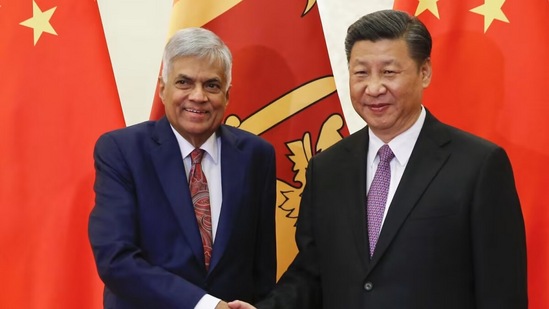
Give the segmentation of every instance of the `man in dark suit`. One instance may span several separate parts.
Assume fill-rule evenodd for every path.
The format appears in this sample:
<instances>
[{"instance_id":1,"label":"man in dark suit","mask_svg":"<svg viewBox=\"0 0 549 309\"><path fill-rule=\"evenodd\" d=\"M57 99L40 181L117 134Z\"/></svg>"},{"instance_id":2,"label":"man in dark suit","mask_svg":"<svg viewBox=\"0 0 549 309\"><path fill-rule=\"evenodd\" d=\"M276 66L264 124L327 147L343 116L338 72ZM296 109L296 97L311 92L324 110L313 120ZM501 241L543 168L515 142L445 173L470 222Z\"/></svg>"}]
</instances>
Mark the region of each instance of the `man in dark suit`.
<instances>
[{"instance_id":1,"label":"man in dark suit","mask_svg":"<svg viewBox=\"0 0 549 309\"><path fill-rule=\"evenodd\" d=\"M366 127L312 158L307 169L307 180L302 199L296 234L299 252L270 295L264 300L256 304L257 308L305 309L310 308L366 308L469 309L473 308L514 309L527 308L525 233L523 219L509 159L503 149L492 143L440 122L422 105L422 92L431 82L431 36L420 20L403 12L387 10L367 14L349 27L345 43L349 67L351 101L356 111L368 123ZM252 308L247 303L237 301L228 303L231 308Z\"/></svg>"},{"instance_id":2,"label":"man in dark suit","mask_svg":"<svg viewBox=\"0 0 549 309\"><path fill-rule=\"evenodd\" d=\"M212 32L199 28L189 28L176 33L166 45L162 75L159 79L159 93L165 107L166 116L158 121L149 121L105 134L97 142L94 154L96 171L96 203L89 219L89 237L95 257L99 275L105 284L104 308L228 308L225 301L240 298L253 302L265 297L274 286L276 278L275 211L275 149L263 139L242 130L221 124L229 97L232 57L226 45ZM192 162L193 152L203 156L200 167L204 173L199 173L198 162ZM204 176L207 184L201 192L189 188L189 184L204 185ZM201 213L194 213L197 206L206 206ZM202 182L191 180L195 174Z\"/></svg>"}]
</instances>

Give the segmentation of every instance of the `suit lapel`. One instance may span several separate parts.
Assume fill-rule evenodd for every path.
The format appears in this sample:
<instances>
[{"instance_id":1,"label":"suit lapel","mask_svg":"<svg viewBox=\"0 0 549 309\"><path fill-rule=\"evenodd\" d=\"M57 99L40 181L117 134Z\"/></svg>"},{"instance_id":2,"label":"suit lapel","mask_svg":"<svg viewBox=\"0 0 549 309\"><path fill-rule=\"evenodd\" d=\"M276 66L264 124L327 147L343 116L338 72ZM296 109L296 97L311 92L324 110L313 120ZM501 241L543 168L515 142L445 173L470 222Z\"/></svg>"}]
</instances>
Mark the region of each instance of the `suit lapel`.
<instances>
[{"instance_id":1,"label":"suit lapel","mask_svg":"<svg viewBox=\"0 0 549 309\"><path fill-rule=\"evenodd\" d=\"M204 264L204 256L202 243L195 215L184 166L180 150L176 139L167 119L164 117L156 123L155 129L152 133L153 144L151 152L151 157L164 192L174 213L176 219L196 258Z\"/></svg>"},{"instance_id":2,"label":"suit lapel","mask_svg":"<svg viewBox=\"0 0 549 309\"><path fill-rule=\"evenodd\" d=\"M243 192L242 184L245 183L243 166L248 166L248 163L242 161L246 160L238 147L238 138L223 126L221 126L219 132L221 139L221 158L222 192L223 200L216 235L213 246L210 268L210 272L216 267L227 248L234 226L235 219L240 207L243 194L251 193L247 192Z\"/></svg>"},{"instance_id":3,"label":"suit lapel","mask_svg":"<svg viewBox=\"0 0 549 309\"><path fill-rule=\"evenodd\" d=\"M443 126L428 112L424 125L412 152L411 156L390 206L385 222L382 228L370 266L369 271L376 265L387 249L412 210L415 206L423 193L428 187L431 182L451 154L442 147L449 139Z\"/></svg>"},{"instance_id":4,"label":"suit lapel","mask_svg":"<svg viewBox=\"0 0 549 309\"><path fill-rule=\"evenodd\" d=\"M342 205L346 205L347 216L354 236L355 246L361 261L361 265L366 269L369 262L367 242L366 203L366 157L369 139L368 134L368 129L364 128L349 137L348 149L348 158L341 160L342 170L346 173L345 177L339 177L344 188L359 188L359 190L345 190L351 194L348 201L343 201Z\"/></svg>"}]
</instances>

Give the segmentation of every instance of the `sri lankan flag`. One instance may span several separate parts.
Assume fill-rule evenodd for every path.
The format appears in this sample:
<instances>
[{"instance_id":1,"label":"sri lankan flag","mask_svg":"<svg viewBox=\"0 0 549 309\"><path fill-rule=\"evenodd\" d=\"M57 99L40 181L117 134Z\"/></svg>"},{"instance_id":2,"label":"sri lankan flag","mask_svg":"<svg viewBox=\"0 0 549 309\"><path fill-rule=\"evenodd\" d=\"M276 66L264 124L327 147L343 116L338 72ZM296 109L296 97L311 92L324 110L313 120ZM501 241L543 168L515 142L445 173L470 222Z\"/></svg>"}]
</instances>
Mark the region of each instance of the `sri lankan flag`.
<instances>
[{"instance_id":1,"label":"sri lankan flag","mask_svg":"<svg viewBox=\"0 0 549 309\"><path fill-rule=\"evenodd\" d=\"M310 157L335 143L348 134L337 95L318 10L314 0L291 0L269 1L253 0L233 1L200 0L179 0L174 3L171 21L170 35L179 29L192 26L200 26L212 30L222 38L232 51L234 60L231 102L228 107L225 123L241 128L266 138L274 145L277 151L277 223L278 273L283 273L297 252L294 238L296 221L302 191L305 184L305 169ZM158 99L154 102L151 118L155 119L163 114L163 104Z\"/></svg>"}]
</instances>

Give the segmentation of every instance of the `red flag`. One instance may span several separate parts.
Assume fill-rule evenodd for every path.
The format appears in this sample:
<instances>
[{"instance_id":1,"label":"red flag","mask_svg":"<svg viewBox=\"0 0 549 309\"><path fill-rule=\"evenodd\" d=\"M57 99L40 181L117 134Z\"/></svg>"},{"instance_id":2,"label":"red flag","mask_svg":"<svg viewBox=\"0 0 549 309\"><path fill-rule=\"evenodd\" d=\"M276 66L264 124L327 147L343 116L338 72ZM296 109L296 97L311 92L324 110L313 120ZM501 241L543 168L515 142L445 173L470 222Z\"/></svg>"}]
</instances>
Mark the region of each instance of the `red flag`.
<instances>
[{"instance_id":1,"label":"red flag","mask_svg":"<svg viewBox=\"0 0 549 309\"><path fill-rule=\"evenodd\" d=\"M233 77L230 102L227 111L226 123L250 131L267 139L275 146L277 154L278 199L277 222L278 274L283 273L297 252L294 240L295 226L301 195L305 181L305 168L311 156L335 143L348 133L343 118L341 106L338 100L318 11L315 0L305 1L286 0L274 1L250 0L239 2L207 0L203 2L191 1L180 1L175 3L172 18L172 31L187 26L203 26L217 33L231 49L234 58ZM157 99L153 106L152 118L156 118L163 114L163 104ZM201 12L201 14L192 14L188 12Z\"/></svg>"},{"instance_id":2,"label":"red flag","mask_svg":"<svg viewBox=\"0 0 549 309\"><path fill-rule=\"evenodd\" d=\"M94 0L18 0L0 2L0 69L2 77L0 84L0 237L0 272L3 282L0 294L0 308L101 308L102 285L97 275L87 235L87 219L94 203L93 186L94 173L92 153L95 141L103 131L125 126L97 5Z\"/></svg>"},{"instance_id":3,"label":"red flag","mask_svg":"<svg viewBox=\"0 0 549 309\"><path fill-rule=\"evenodd\" d=\"M507 150L512 162L526 225L528 253L528 279L530 308L549 308L549 295L546 290L549 283L549 195L547 188L549 181L549 124L546 119L549 114L549 106L546 91L549 87L549 4L548 0L434 1L396 0L395 6L419 17L429 28L433 37L433 80L424 97L424 104L444 121L487 138L501 145Z\"/></svg>"}]
</instances>

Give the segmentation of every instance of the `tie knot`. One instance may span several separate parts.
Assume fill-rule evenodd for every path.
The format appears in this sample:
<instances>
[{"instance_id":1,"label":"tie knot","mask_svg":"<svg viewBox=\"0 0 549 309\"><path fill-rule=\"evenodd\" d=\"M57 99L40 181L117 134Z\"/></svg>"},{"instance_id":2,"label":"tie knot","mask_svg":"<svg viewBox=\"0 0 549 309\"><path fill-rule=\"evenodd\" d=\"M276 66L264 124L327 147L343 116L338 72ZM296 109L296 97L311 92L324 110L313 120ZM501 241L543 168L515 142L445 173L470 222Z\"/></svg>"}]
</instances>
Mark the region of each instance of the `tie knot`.
<instances>
[{"instance_id":1,"label":"tie knot","mask_svg":"<svg viewBox=\"0 0 549 309\"><path fill-rule=\"evenodd\" d=\"M197 148L193 150L190 155L191 155L192 164L200 164L204 153L204 150L199 148Z\"/></svg>"},{"instance_id":2,"label":"tie knot","mask_svg":"<svg viewBox=\"0 0 549 309\"><path fill-rule=\"evenodd\" d=\"M390 148L389 145L385 144L379 149L378 154L380 158L380 162L389 162L394 158L394 154Z\"/></svg>"}]
</instances>

